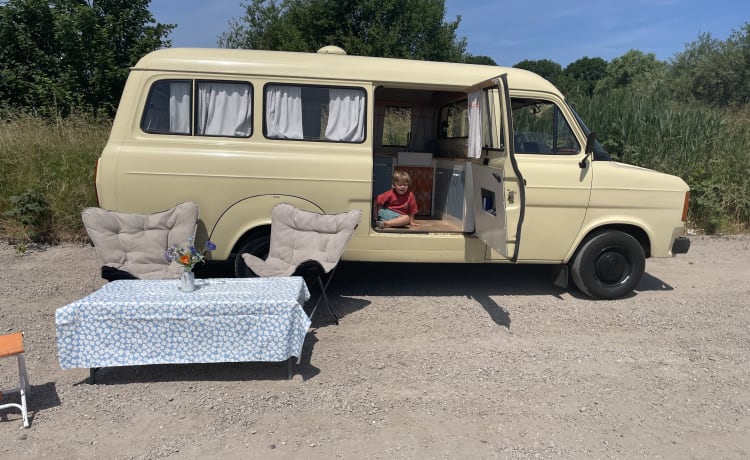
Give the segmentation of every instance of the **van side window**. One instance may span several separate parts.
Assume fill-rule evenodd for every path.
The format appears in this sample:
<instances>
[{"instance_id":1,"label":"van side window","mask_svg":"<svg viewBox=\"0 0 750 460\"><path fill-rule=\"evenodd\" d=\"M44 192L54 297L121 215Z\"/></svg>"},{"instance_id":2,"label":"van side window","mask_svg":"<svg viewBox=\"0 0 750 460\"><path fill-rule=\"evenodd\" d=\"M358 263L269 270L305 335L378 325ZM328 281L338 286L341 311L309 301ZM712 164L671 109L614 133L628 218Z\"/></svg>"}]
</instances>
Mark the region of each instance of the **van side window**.
<instances>
[{"instance_id":1,"label":"van side window","mask_svg":"<svg viewBox=\"0 0 750 460\"><path fill-rule=\"evenodd\" d=\"M383 129L382 146L390 146L409 147L410 134L412 123L412 109L409 107L386 106L383 119Z\"/></svg>"},{"instance_id":2,"label":"van side window","mask_svg":"<svg viewBox=\"0 0 750 460\"><path fill-rule=\"evenodd\" d=\"M153 84L149 93L141 123L141 127L146 133L165 134L191 134L191 117L192 82L188 80L162 80Z\"/></svg>"},{"instance_id":3,"label":"van side window","mask_svg":"<svg viewBox=\"0 0 750 460\"><path fill-rule=\"evenodd\" d=\"M514 135L514 145L516 153L547 154L577 154L580 150L580 145L560 109L552 102L534 99L513 99L512 104Z\"/></svg>"},{"instance_id":4,"label":"van side window","mask_svg":"<svg viewBox=\"0 0 750 460\"><path fill-rule=\"evenodd\" d=\"M194 102L192 80L161 80L153 84L150 90L141 124L142 130L148 133L208 136L249 137L252 133L252 87L249 83L217 81L196 81L196 97Z\"/></svg>"},{"instance_id":5,"label":"van side window","mask_svg":"<svg viewBox=\"0 0 750 460\"><path fill-rule=\"evenodd\" d=\"M240 137L250 137L252 133L252 88L250 84L244 83L217 81L197 81L196 127L196 135Z\"/></svg>"},{"instance_id":6,"label":"van side window","mask_svg":"<svg viewBox=\"0 0 750 460\"><path fill-rule=\"evenodd\" d=\"M441 106L440 117L440 128L441 130L440 137L444 139L463 138L467 138L469 134L469 126L468 103L467 99L464 99L442 107Z\"/></svg>"},{"instance_id":7,"label":"van side window","mask_svg":"<svg viewBox=\"0 0 750 460\"><path fill-rule=\"evenodd\" d=\"M287 139L360 143L365 139L366 115L366 92L360 88L349 88L314 86L266 85L264 92L264 135L272 139Z\"/></svg>"}]
</instances>

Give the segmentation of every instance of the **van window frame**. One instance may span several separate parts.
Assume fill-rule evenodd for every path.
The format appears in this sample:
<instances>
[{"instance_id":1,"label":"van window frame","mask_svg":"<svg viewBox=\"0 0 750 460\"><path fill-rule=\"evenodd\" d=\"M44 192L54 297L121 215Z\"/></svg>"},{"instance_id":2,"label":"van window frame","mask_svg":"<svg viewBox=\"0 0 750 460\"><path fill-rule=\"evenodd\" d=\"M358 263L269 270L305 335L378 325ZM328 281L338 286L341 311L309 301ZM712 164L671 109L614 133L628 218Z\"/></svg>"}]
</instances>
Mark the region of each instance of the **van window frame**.
<instances>
[{"instance_id":1,"label":"van window frame","mask_svg":"<svg viewBox=\"0 0 750 460\"><path fill-rule=\"evenodd\" d=\"M414 107L406 104L384 104L383 119L383 137L381 140L381 146L387 148L408 148L410 143L412 126L413 126ZM405 144L387 144L383 142L385 139L385 132L386 120L389 110L390 109L408 111L409 117L409 123L405 141Z\"/></svg>"},{"instance_id":2,"label":"van window frame","mask_svg":"<svg viewBox=\"0 0 750 460\"><path fill-rule=\"evenodd\" d=\"M252 137L255 131L254 126L255 109L253 101L255 100L255 88L252 82L246 80L224 79L171 78L157 79L151 83L145 103L141 114L141 118L139 126L142 132L147 134L158 135L199 137L210 137L232 139L248 139ZM198 134L198 125L197 112L199 108L199 102L197 97L199 85L203 83L235 84L248 86L251 99L250 108L250 122L251 131L249 135L229 135L207 134ZM189 133L179 132L148 130L145 126L149 112L149 105L152 100L155 89L160 85L167 83L189 83L190 89L189 97L190 101L189 119Z\"/></svg>"},{"instance_id":3,"label":"van window frame","mask_svg":"<svg viewBox=\"0 0 750 460\"><path fill-rule=\"evenodd\" d=\"M186 136L193 136L194 124L194 98L195 88L194 79L188 78L167 78L156 80L150 85L146 100L141 113L141 119L139 125L140 128L143 133L157 135ZM162 131L148 130L145 126L149 112L149 106L157 86L166 83L186 83L186 82L190 84L190 109L189 113L190 119L189 124L190 128L190 132L186 133L167 131Z\"/></svg>"},{"instance_id":4,"label":"van window frame","mask_svg":"<svg viewBox=\"0 0 750 460\"><path fill-rule=\"evenodd\" d=\"M468 122L468 97L463 98L441 105L438 109L438 117L439 131L438 135L440 139L452 140L461 139L468 139L469 135L468 130L469 123ZM467 118L465 125L467 131L465 135L461 136L449 136L449 130L450 126L445 124L448 120L443 118L444 111L448 111L452 107L459 107L463 105L465 110L463 111Z\"/></svg>"},{"instance_id":5,"label":"van window frame","mask_svg":"<svg viewBox=\"0 0 750 460\"><path fill-rule=\"evenodd\" d=\"M262 131L264 138L272 141L305 142L319 142L337 144L363 144L367 142L369 137L368 126L368 118L369 100L366 88L359 86L324 84L301 83L279 82L269 81L264 84L262 92L263 93L261 118L262 122ZM363 139L357 142L347 141L339 141L322 138L304 138L299 139L291 138L269 137L267 127L266 109L268 90L269 86L279 86L303 88L332 89L354 90L361 91L364 97L365 108L362 122L363 126Z\"/></svg>"},{"instance_id":6,"label":"van window frame","mask_svg":"<svg viewBox=\"0 0 750 460\"><path fill-rule=\"evenodd\" d=\"M255 115L254 104L255 97L254 86L251 81L237 80L207 79L194 79L193 92L193 110L191 116L193 120L192 127L193 132L192 135L198 137L213 137L235 139L248 139L252 137L254 133L254 119ZM229 135L207 134L198 134L198 119L197 114L200 108L198 95L199 91L199 85L202 83L234 84L241 85L245 85L249 87L250 99L250 114L249 121L251 131L249 135Z\"/></svg>"},{"instance_id":7,"label":"van window frame","mask_svg":"<svg viewBox=\"0 0 750 460\"><path fill-rule=\"evenodd\" d=\"M540 133L552 135L552 143L555 144L550 146L549 151L526 151L524 148L518 149L518 141L523 142L523 136L520 134L530 134L530 131L519 131L520 123L517 116L514 116L514 139L517 143L514 147L514 152L519 155L556 156L574 156L582 153L583 147L573 128L575 126L565 115L565 111L555 101L538 97L511 97L511 111L514 115L516 111L535 104L526 104L516 108L513 103L517 101L536 101L537 104L548 104L554 112L552 114L552 133ZM560 150L558 142L561 137L559 131L561 122L564 122L568 130L568 136L575 141L576 147L564 150ZM537 142L528 142L531 144L540 144Z\"/></svg>"}]
</instances>

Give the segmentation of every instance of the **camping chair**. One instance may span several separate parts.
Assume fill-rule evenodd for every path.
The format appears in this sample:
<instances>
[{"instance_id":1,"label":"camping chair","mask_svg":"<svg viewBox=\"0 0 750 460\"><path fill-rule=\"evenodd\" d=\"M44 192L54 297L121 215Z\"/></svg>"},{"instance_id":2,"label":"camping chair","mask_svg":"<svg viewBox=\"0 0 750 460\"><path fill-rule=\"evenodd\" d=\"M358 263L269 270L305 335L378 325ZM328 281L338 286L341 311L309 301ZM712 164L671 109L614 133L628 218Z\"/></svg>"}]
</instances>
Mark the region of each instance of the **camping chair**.
<instances>
[{"instance_id":1,"label":"camping chair","mask_svg":"<svg viewBox=\"0 0 750 460\"><path fill-rule=\"evenodd\" d=\"M322 214L300 210L286 203L282 203L275 206L272 211L270 245L268 257L264 260L247 253L242 254L245 263L257 276L264 277L305 275L317 281L321 292L310 314L311 319L322 300L338 325L338 317L331 308L326 295L326 291L330 283L340 258L359 223L362 215L360 209L338 214Z\"/></svg>"},{"instance_id":2,"label":"camping chair","mask_svg":"<svg viewBox=\"0 0 750 460\"><path fill-rule=\"evenodd\" d=\"M174 244L186 245L189 237L194 237L196 231L199 212L198 204L186 201L168 210L151 214L133 214L110 211L94 207L85 208L81 214L84 225L100 259L105 263L102 269L102 277L110 281L118 279L177 279L184 270L177 262L168 262L165 257L165 251Z\"/></svg>"},{"instance_id":3,"label":"camping chair","mask_svg":"<svg viewBox=\"0 0 750 460\"><path fill-rule=\"evenodd\" d=\"M27 395L30 389L26 368L24 355L25 351L23 343L23 332L18 332L0 336L0 358L13 357L17 358L19 378L19 388L5 389L0 390L0 401L5 395L17 393L20 395L20 404L12 403L0 404L0 410L10 408L16 408L20 410L22 415L23 425L27 429L29 426L28 412L27 405Z\"/></svg>"}]
</instances>

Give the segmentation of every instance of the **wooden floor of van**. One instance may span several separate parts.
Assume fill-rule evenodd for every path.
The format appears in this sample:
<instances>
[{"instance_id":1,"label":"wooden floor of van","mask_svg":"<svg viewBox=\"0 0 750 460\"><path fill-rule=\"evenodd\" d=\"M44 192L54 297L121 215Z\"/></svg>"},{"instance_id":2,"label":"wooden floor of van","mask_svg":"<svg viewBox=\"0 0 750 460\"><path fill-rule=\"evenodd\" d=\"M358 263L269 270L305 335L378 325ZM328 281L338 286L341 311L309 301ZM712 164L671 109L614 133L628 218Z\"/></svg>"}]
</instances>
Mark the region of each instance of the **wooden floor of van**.
<instances>
[{"instance_id":1,"label":"wooden floor of van","mask_svg":"<svg viewBox=\"0 0 750 460\"><path fill-rule=\"evenodd\" d=\"M415 228L409 227L404 227L379 229L373 225L373 229L377 232L392 233L464 233L463 229L459 226L452 222L436 218L428 217L417 217L415 220L420 226Z\"/></svg>"}]
</instances>

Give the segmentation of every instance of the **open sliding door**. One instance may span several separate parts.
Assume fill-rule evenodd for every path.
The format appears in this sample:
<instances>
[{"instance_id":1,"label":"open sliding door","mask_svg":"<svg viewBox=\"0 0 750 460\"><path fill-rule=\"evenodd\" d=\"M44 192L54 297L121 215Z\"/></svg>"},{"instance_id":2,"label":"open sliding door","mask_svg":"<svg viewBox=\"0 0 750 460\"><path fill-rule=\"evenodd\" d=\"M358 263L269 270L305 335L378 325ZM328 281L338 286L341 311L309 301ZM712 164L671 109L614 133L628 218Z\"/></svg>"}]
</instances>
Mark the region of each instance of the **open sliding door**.
<instances>
[{"instance_id":1,"label":"open sliding door","mask_svg":"<svg viewBox=\"0 0 750 460\"><path fill-rule=\"evenodd\" d=\"M518 255L525 202L524 181L517 165L513 150L513 138L512 115L506 74L467 88L469 104L469 155L472 159L473 196L476 236L503 256L515 262Z\"/></svg>"}]
</instances>

